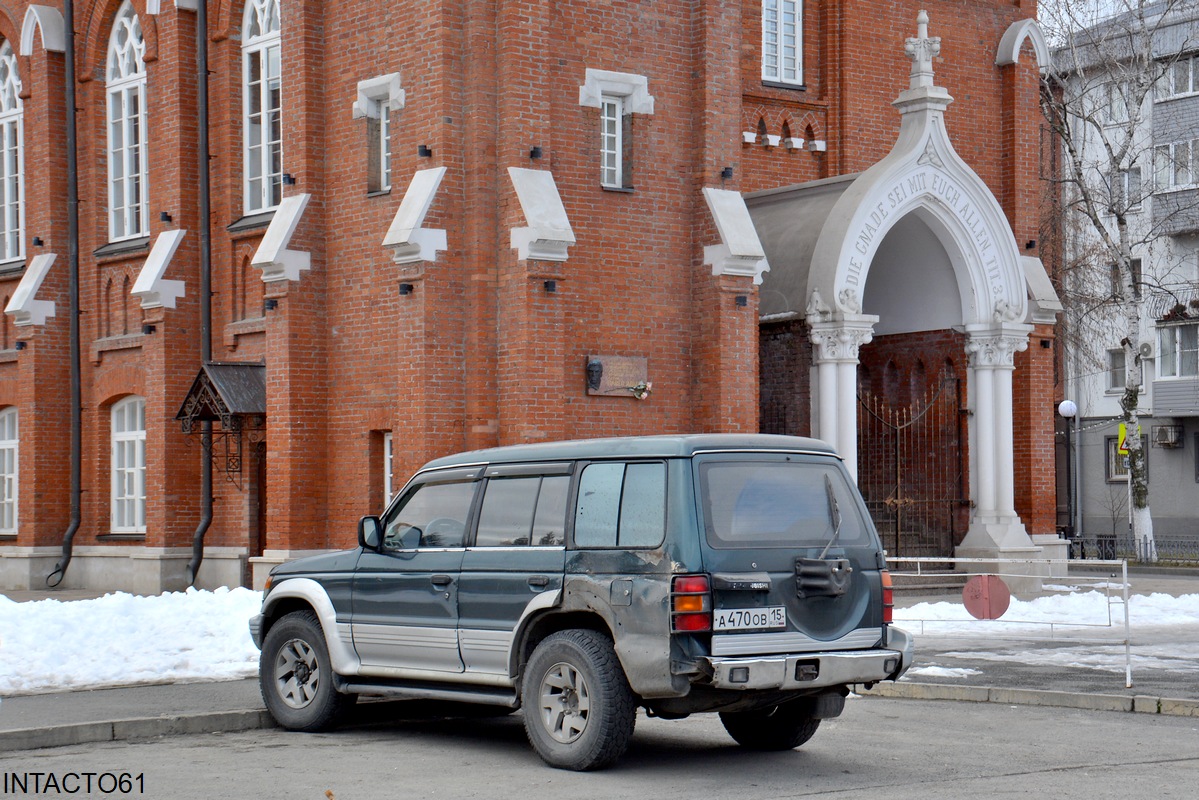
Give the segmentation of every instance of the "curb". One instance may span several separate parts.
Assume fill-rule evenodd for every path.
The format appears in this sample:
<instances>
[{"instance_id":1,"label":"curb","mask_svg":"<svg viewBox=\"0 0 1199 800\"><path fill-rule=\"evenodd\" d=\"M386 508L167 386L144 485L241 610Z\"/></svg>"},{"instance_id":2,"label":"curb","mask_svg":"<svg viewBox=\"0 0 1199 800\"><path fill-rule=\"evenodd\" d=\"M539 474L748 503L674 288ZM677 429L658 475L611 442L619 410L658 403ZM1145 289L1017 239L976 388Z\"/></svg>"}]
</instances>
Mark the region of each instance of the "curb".
<instances>
[{"instance_id":1,"label":"curb","mask_svg":"<svg viewBox=\"0 0 1199 800\"><path fill-rule=\"evenodd\" d=\"M865 696L927 700L943 700L1055 707L1097 711L1118 711L1199 718L1199 700L1166 698L1138 695L1083 694L1057 691L965 686L919 683L889 683L877 683L873 688L855 687L855 693Z\"/></svg>"},{"instance_id":2,"label":"curb","mask_svg":"<svg viewBox=\"0 0 1199 800\"><path fill-rule=\"evenodd\" d=\"M234 732L276 727L274 721L265 709L228 711L154 718L138 718L105 722L82 723L45 727L0 731L0 752L48 748L81 744L151 738L174 735Z\"/></svg>"}]
</instances>

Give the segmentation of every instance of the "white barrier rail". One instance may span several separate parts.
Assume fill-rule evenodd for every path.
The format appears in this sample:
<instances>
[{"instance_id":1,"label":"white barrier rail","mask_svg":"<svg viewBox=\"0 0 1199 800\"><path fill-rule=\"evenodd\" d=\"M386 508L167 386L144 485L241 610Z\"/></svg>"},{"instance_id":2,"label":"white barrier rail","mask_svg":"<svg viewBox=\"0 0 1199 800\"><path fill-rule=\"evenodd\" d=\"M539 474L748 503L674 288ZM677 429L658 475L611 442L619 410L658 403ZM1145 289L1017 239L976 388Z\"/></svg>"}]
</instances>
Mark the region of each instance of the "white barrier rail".
<instances>
[{"instance_id":1,"label":"white barrier rail","mask_svg":"<svg viewBox=\"0 0 1199 800\"><path fill-rule=\"evenodd\" d=\"M901 607L894 610L894 622L903 627L920 626L913 634L937 636L936 626L954 625L955 631L940 635L964 635L1016 641L1068 641L1083 644L1124 644L1126 688L1132 688L1131 653L1131 628L1129 608L1128 560L1091 560L1085 561L1088 568L1109 566L1119 571L1119 584L1114 586L1111 580L1117 576L1074 574L1064 578L1074 585L1104 591L1106 620L1082 621L1075 619L1017 619L1004 614L998 619L923 619L904 615ZM978 576L992 576L1019 584L1036 578L1041 589L1030 593L1032 598L1016 597L1021 600L1058 594L1043 587L1044 582L1058 579L1051 574L1060 571L1064 577L1071 562L1065 560L989 558L889 557L892 578L945 576L944 565L953 564L955 576L969 579ZM1081 629L1103 628L1118 632L1121 622L1122 617L1123 639L1087 638L1077 635ZM1026 629L1047 630L1047 636L1030 635ZM1112 612L1115 605L1122 606L1122 614ZM908 570L895 569L899 565L912 565ZM971 629L964 634L963 625Z\"/></svg>"}]
</instances>

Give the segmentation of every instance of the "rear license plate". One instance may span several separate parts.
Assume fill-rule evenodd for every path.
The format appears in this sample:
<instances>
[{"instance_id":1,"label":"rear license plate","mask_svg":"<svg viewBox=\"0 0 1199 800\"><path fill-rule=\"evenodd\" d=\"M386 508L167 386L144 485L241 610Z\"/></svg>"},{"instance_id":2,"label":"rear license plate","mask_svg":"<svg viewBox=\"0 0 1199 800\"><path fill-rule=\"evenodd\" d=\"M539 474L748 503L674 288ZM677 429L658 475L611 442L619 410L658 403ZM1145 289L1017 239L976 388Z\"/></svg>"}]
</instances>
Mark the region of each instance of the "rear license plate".
<instances>
[{"instance_id":1,"label":"rear license plate","mask_svg":"<svg viewBox=\"0 0 1199 800\"><path fill-rule=\"evenodd\" d=\"M713 613L713 631L720 631L762 629L777 629L786 627L786 610L782 605L777 607L734 609L716 609Z\"/></svg>"}]
</instances>

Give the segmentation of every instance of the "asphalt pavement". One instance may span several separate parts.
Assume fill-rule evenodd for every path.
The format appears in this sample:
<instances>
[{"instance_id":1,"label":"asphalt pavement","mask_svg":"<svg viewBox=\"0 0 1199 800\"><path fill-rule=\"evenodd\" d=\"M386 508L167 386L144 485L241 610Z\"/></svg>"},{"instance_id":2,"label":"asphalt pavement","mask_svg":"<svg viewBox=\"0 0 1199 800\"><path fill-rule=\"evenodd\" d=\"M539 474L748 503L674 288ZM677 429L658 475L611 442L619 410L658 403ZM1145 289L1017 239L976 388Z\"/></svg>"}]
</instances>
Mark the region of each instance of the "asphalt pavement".
<instances>
[{"instance_id":1,"label":"asphalt pavement","mask_svg":"<svg viewBox=\"0 0 1199 800\"><path fill-rule=\"evenodd\" d=\"M1056 630L1051 636L998 638L981 626L979 635L940 636L915 629L917 649L913 673L897 683L884 682L860 693L889 697L997 703L1199 717L1199 628L1131 630L1132 686L1123 669L1110 666L1124 658L1123 624L1095 631ZM254 679L217 682L153 685L15 696L0 699L0 752L191 733L229 732L272 727ZM1199 570L1130 570L1132 594L1166 593L1174 596L1199 593ZM896 617L923 601L961 600L961 586L896 590ZM347 725L373 724L387 717L395 702L362 703ZM87 593L38 592L5 592L18 602L43 598L80 599ZM1077 666L1088 655L1099 655L1106 668ZM1105 575L1078 570L1083 585ZM1045 582L1068 585L1076 575L1071 576ZM1029 651L1041 651L1029 659Z\"/></svg>"}]
</instances>

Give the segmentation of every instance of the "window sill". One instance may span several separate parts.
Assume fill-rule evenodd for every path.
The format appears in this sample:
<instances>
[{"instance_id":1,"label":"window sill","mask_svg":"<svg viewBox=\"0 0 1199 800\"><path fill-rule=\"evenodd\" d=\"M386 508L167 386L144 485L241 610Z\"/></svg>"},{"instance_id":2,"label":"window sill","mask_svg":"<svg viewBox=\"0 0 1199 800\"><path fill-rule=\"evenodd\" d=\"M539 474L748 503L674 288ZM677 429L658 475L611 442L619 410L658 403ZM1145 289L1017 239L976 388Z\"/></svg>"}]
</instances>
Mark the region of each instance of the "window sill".
<instances>
[{"instance_id":1,"label":"window sill","mask_svg":"<svg viewBox=\"0 0 1199 800\"><path fill-rule=\"evenodd\" d=\"M793 91L806 92L807 88L805 83L790 83L763 79L761 83L763 87Z\"/></svg>"},{"instance_id":2,"label":"window sill","mask_svg":"<svg viewBox=\"0 0 1199 800\"><path fill-rule=\"evenodd\" d=\"M226 231L232 233L236 233L248 231L254 231L268 226L272 220L275 214L275 208L270 210L243 216L226 227Z\"/></svg>"},{"instance_id":3,"label":"window sill","mask_svg":"<svg viewBox=\"0 0 1199 800\"><path fill-rule=\"evenodd\" d=\"M20 257L0 262L0 278L4 278L15 277L23 273L26 266L25 257Z\"/></svg>"},{"instance_id":4,"label":"window sill","mask_svg":"<svg viewBox=\"0 0 1199 800\"><path fill-rule=\"evenodd\" d=\"M606 192L626 194L633 194L635 191L634 187L622 187L606 186L601 184L601 189Z\"/></svg>"},{"instance_id":5,"label":"window sill","mask_svg":"<svg viewBox=\"0 0 1199 800\"><path fill-rule=\"evenodd\" d=\"M150 236L138 237L140 238L122 240L109 243L100 247L93 251L93 256L98 259L123 256L149 250Z\"/></svg>"},{"instance_id":6,"label":"window sill","mask_svg":"<svg viewBox=\"0 0 1199 800\"><path fill-rule=\"evenodd\" d=\"M1199 183L1193 183L1192 183L1155 189L1154 194L1168 194L1178 192L1193 191L1199 188Z\"/></svg>"},{"instance_id":7,"label":"window sill","mask_svg":"<svg viewBox=\"0 0 1199 800\"><path fill-rule=\"evenodd\" d=\"M1199 96L1199 92L1189 92L1185 93L1176 94L1160 98L1154 98L1154 104L1192 98Z\"/></svg>"},{"instance_id":8,"label":"window sill","mask_svg":"<svg viewBox=\"0 0 1199 800\"><path fill-rule=\"evenodd\" d=\"M96 535L99 541L119 541L140 542L145 540L146 536L146 532L109 532Z\"/></svg>"},{"instance_id":9,"label":"window sill","mask_svg":"<svg viewBox=\"0 0 1199 800\"><path fill-rule=\"evenodd\" d=\"M369 190L366 194L367 198L384 197L391 196L391 187L385 189Z\"/></svg>"}]
</instances>

